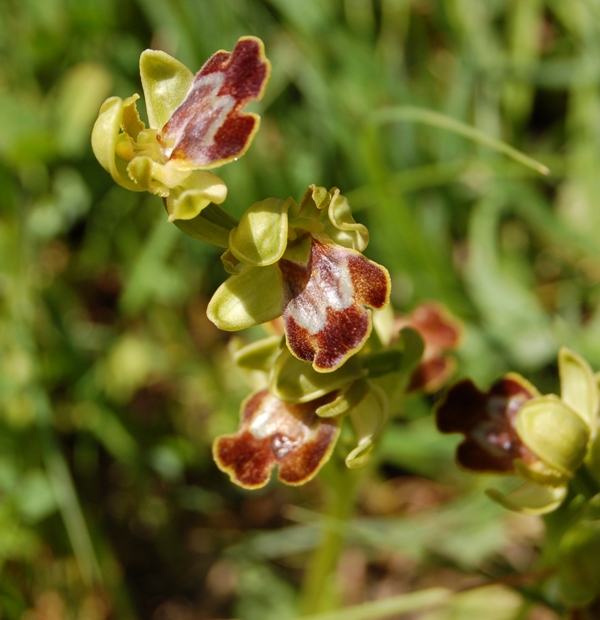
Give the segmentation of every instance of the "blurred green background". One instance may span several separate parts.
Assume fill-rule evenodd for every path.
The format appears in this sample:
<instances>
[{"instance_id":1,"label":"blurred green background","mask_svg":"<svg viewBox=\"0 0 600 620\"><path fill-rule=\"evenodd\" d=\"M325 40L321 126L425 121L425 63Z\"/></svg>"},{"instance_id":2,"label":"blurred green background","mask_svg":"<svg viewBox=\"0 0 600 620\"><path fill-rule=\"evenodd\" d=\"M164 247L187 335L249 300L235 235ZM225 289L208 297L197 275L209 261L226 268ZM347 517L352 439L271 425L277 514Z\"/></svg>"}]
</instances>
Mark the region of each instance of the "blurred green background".
<instances>
[{"instance_id":1,"label":"blurred green background","mask_svg":"<svg viewBox=\"0 0 600 620\"><path fill-rule=\"evenodd\" d=\"M236 214L265 196L300 198L309 183L340 187L372 234L367 256L386 265L392 274L394 306L407 313L421 300L436 299L466 324L456 372L485 386L508 369L523 372L543 390L557 389L555 357L561 343L575 349L600 370L600 208L600 0L579 0L0 0L0 569L1 620L188 620L237 617L246 620L294 619L306 556L318 543L319 507L325 490L318 479L296 490L273 483L257 493L239 490L211 463L211 439L236 427L239 402L249 392L226 358L228 337L205 319L206 301L225 276L216 250L190 239L168 223L159 198L118 188L94 159L89 143L90 128L105 97L140 92L138 58L145 47L165 49L195 71L216 49L232 49L240 35L262 37L274 71L265 98L253 107L262 115L262 127L246 157L218 171L230 186L226 207ZM434 398L410 400L387 430L349 526L337 577L340 602L350 604L434 585L458 586L474 575L492 581L534 568L541 525L537 519L507 514L481 495L489 481L464 476L451 464L455 438L436 435L430 412ZM556 618L542 597L497 588L422 618L487 618ZM413 107L448 115L512 145L550 167L548 178L486 147L439 127L401 119Z\"/></svg>"}]
</instances>

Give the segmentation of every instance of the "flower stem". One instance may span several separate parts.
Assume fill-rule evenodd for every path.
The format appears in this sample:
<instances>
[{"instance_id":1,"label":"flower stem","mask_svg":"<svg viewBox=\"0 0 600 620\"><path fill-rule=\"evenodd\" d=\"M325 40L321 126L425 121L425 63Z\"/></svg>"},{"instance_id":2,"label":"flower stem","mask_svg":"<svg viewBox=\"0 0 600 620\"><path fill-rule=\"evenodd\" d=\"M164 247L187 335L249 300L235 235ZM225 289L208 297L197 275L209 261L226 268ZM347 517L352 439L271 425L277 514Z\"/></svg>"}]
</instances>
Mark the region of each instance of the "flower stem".
<instances>
[{"instance_id":1,"label":"flower stem","mask_svg":"<svg viewBox=\"0 0 600 620\"><path fill-rule=\"evenodd\" d=\"M315 549L308 563L305 574L301 605L302 615L312 615L337 608L337 598L333 582L338 559L343 546L345 524L353 512L355 501L355 495L362 472L358 470L347 469L343 463L333 459L322 473L328 473L328 484L326 503L323 515L321 538L320 543Z\"/></svg>"},{"instance_id":2,"label":"flower stem","mask_svg":"<svg viewBox=\"0 0 600 620\"><path fill-rule=\"evenodd\" d=\"M577 471L573 480L573 485L575 489L585 497L589 499L599 493L600 493L600 487L595 478L586 466L582 465Z\"/></svg>"}]
</instances>

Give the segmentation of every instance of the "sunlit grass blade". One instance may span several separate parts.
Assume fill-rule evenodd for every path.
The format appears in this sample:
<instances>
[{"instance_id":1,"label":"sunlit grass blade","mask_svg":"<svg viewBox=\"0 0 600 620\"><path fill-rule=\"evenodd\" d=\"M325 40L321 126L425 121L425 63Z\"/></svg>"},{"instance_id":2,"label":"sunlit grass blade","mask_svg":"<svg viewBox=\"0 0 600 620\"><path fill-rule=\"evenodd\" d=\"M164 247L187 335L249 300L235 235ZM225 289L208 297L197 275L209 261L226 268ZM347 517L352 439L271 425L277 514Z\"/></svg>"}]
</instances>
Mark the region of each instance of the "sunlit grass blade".
<instances>
[{"instance_id":1,"label":"sunlit grass blade","mask_svg":"<svg viewBox=\"0 0 600 620\"><path fill-rule=\"evenodd\" d=\"M382 124L401 121L418 122L450 131L503 154L526 166L535 170L546 177L551 173L548 167L502 141L491 137L485 133L472 126L458 120L428 109L408 106L380 108L369 117L369 122L376 124Z\"/></svg>"},{"instance_id":2,"label":"sunlit grass blade","mask_svg":"<svg viewBox=\"0 0 600 620\"><path fill-rule=\"evenodd\" d=\"M58 446L52 430L49 424L50 414L50 405L44 393L40 390L36 393L38 409L38 421L42 450L42 455L49 479L70 541L84 581L87 585L98 584L102 582L101 572L86 521L83 514L75 486L65 458Z\"/></svg>"}]
</instances>

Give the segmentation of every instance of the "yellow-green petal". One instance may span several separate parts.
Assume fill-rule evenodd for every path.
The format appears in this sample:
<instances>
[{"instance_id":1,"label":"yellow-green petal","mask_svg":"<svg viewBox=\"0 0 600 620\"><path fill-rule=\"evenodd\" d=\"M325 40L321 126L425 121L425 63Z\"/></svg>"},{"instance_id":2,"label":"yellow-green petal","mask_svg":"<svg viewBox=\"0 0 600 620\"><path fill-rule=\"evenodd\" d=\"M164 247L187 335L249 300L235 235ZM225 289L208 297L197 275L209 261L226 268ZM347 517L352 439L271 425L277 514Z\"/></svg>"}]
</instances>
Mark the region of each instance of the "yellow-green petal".
<instances>
[{"instance_id":1,"label":"yellow-green petal","mask_svg":"<svg viewBox=\"0 0 600 620\"><path fill-rule=\"evenodd\" d=\"M561 385L561 398L568 405L586 422L591 429L595 428L598 406L598 387L592 370L585 359L563 346L559 353L558 360Z\"/></svg>"},{"instance_id":2,"label":"yellow-green petal","mask_svg":"<svg viewBox=\"0 0 600 620\"><path fill-rule=\"evenodd\" d=\"M111 174L114 181L127 189L134 191L144 191L129 176L127 172L128 161L122 159L116 155L117 144L121 141L120 135L127 139L121 132L121 124L123 115L124 103L120 97L111 97L104 102L99 111L99 115L93 127L91 140L92 148L97 159L104 169Z\"/></svg>"},{"instance_id":3,"label":"yellow-green petal","mask_svg":"<svg viewBox=\"0 0 600 620\"><path fill-rule=\"evenodd\" d=\"M294 202L290 197L286 202L272 197L254 204L244 213L239 224L230 234L229 246L233 255L244 264L256 266L265 266L277 262L282 256L286 248L288 233L288 210Z\"/></svg>"},{"instance_id":4,"label":"yellow-green petal","mask_svg":"<svg viewBox=\"0 0 600 620\"><path fill-rule=\"evenodd\" d=\"M266 267L246 266L239 273L228 278L216 291L207 307L207 316L218 328L227 331L237 331L273 320L282 314L282 292L277 265L270 265Z\"/></svg>"},{"instance_id":5,"label":"yellow-green petal","mask_svg":"<svg viewBox=\"0 0 600 620\"><path fill-rule=\"evenodd\" d=\"M135 94L123 101L123 113L121 123L122 128L125 133L133 138L133 140L137 140L138 136L145 128L145 124L141 120L137 108L136 102L139 98L139 94Z\"/></svg>"},{"instance_id":6,"label":"yellow-green petal","mask_svg":"<svg viewBox=\"0 0 600 620\"><path fill-rule=\"evenodd\" d=\"M328 216L330 225L326 227L326 233L332 240L341 245L362 252L365 250L369 242L369 233L366 227L362 224L356 222L352 215L351 208L347 199L341 195L338 188L332 188L332 197L328 209Z\"/></svg>"},{"instance_id":7,"label":"yellow-green petal","mask_svg":"<svg viewBox=\"0 0 600 620\"><path fill-rule=\"evenodd\" d=\"M195 77L190 70L177 60L164 52L157 50L145 50L140 56L140 72L150 127L159 130L166 124L175 110L185 97Z\"/></svg>"}]
</instances>

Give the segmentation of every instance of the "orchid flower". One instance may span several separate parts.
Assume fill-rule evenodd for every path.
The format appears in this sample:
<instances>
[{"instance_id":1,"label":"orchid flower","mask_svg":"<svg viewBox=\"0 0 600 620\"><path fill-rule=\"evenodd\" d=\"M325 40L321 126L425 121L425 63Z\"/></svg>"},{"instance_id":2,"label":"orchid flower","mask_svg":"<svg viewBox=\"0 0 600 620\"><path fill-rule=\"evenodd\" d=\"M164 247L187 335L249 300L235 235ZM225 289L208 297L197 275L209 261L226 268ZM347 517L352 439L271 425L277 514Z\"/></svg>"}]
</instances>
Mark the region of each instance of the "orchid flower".
<instances>
[{"instance_id":1,"label":"orchid flower","mask_svg":"<svg viewBox=\"0 0 600 620\"><path fill-rule=\"evenodd\" d=\"M386 269L361 255L368 242L368 230L353 220L348 202L335 187L330 191L312 185L299 205L291 198L287 200L267 199L251 206L229 235L229 249L222 258L232 275L215 293L207 309L208 317L222 330L235 331L270 321L282 315L287 344L292 354L300 360L311 363L318 372L333 372L362 348L371 333L372 325L371 309L382 309L389 303L390 279Z\"/></svg>"},{"instance_id":2,"label":"orchid flower","mask_svg":"<svg viewBox=\"0 0 600 620\"><path fill-rule=\"evenodd\" d=\"M247 103L261 98L270 74L270 62L265 58L263 42L254 37L241 37L232 52L219 51L209 59L195 76L180 62L162 51L145 50L140 57L140 70L149 124L147 128L137 112L138 93L127 98L111 97L103 103L92 133L92 146L97 159L119 185L133 191L148 191L164 198L170 221L193 219L211 203L220 204L226 199L227 188L224 182L208 170L237 159L246 152L259 126L259 115L241 112Z\"/></svg>"},{"instance_id":3,"label":"orchid flower","mask_svg":"<svg viewBox=\"0 0 600 620\"><path fill-rule=\"evenodd\" d=\"M505 496L496 490L489 490L488 494L495 500L511 509L531 514L542 514L556 509L566 497L569 482L584 463L590 442L596 435L599 397L596 380L587 362L572 351L562 348L558 360L561 383L561 396L540 394L536 388L519 375L511 373L500 379L486 392L482 392L469 380L462 381L451 388L437 410L437 424L440 431L446 433L460 432L466 437L457 449L457 462L464 468L476 471L518 475L525 483Z\"/></svg>"}]
</instances>

